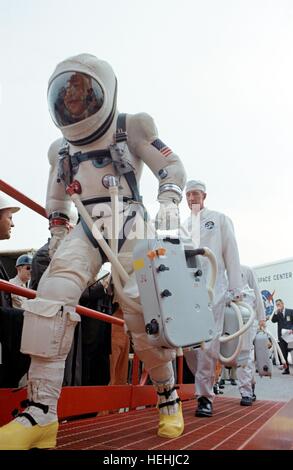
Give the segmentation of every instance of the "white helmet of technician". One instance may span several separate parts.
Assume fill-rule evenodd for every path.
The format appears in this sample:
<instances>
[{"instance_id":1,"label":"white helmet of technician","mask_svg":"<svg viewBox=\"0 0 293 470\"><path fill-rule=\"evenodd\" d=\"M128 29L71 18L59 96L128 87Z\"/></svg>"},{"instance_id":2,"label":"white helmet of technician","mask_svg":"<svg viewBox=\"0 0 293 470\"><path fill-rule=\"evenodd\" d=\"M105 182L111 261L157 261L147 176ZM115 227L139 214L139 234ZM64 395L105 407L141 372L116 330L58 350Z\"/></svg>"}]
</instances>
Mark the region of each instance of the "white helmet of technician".
<instances>
[{"instance_id":1,"label":"white helmet of technician","mask_svg":"<svg viewBox=\"0 0 293 470\"><path fill-rule=\"evenodd\" d=\"M20 207L15 206L15 203L9 199L1 193L0 194L0 240L5 240L10 238L11 234L11 230L14 226L12 215L16 212L20 210Z\"/></svg>"}]
</instances>

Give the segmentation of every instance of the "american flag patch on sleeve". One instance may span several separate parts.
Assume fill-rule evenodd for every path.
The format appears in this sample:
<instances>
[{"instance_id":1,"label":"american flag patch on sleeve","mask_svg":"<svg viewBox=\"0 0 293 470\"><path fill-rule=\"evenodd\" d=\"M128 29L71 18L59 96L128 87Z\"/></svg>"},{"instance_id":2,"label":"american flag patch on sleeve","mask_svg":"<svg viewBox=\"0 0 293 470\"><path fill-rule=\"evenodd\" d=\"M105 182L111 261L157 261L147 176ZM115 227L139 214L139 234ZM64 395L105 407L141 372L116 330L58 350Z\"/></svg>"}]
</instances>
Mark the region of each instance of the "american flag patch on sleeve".
<instances>
[{"instance_id":1,"label":"american flag patch on sleeve","mask_svg":"<svg viewBox=\"0 0 293 470\"><path fill-rule=\"evenodd\" d=\"M150 144L152 145L158 150L159 150L161 154L165 157L167 157L173 153L171 149L164 144L160 139L156 139Z\"/></svg>"}]
</instances>

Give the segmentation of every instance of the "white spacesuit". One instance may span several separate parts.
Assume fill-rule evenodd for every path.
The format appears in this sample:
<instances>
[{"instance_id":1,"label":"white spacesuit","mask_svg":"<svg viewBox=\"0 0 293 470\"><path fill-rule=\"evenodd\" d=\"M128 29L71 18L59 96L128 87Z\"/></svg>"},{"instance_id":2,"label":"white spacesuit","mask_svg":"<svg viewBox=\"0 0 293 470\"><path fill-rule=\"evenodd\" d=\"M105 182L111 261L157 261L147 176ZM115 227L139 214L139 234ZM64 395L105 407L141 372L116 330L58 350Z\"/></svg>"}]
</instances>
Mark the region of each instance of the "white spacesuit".
<instances>
[{"instance_id":1,"label":"white spacesuit","mask_svg":"<svg viewBox=\"0 0 293 470\"><path fill-rule=\"evenodd\" d=\"M254 348L253 343L257 330L258 326L263 327L265 326L265 312L262 297L258 285L253 272L251 268L247 266L241 265L241 272L243 284L244 300L245 302L250 304L255 311L256 315L256 319L249 329L244 335L242 349L238 358L237 377L239 390L242 397L240 403L243 406L250 406L255 399L254 388L254 374L255 370L254 363ZM245 291L252 290L252 295L246 295Z\"/></svg>"},{"instance_id":2,"label":"white spacesuit","mask_svg":"<svg viewBox=\"0 0 293 470\"><path fill-rule=\"evenodd\" d=\"M204 182L191 180L186 183L186 195L188 204L193 212L184 224L184 229L190 234L193 230L192 223L197 223L192 220L195 211L199 220L199 227L200 233L199 242L201 247L207 247L211 249L217 259L218 271L214 292L214 302L213 311L216 324L217 334L213 340L205 345L205 349L190 350L184 352L186 361L190 369L195 374L195 388L198 399L198 407L196 411L196 416L203 417L208 417L212 415L212 402L214 398L213 386L215 381L215 370L219 349L219 338L222 334L224 318L225 301L239 298L242 290L242 284L238 249L232 222L226 215L203 207L206 194L206 188ZM208 281L211 267L207 260L203 258L203 271Z\"/></svg>"},{"instance_id":3,"label":"white spacesuit","mask_svg":"<svg viewBox=\"0 0 293 470\"><path fill-rule=\"evenodd\" d=\"M47 209L52 237L50 248L51 255L55 252L51 263L40 281L36 299L26 301L21 351L31 354L28 390L28 408L13 421L0 429L0 449L28 449L32 447L55 447L58 426L56 409L62 383L65 360L71 345L75 325L80 319L74 310L83 291L92 281L99 270L105 258L92 234L82 219L66 237L71 202L65 188L77 183L81 199L88 212L98 223L106 238L110 238L106 231L109 200L109 182L111 175L116 178L121 198L120 214L128 224L135 214L143 212L138 186L144 162L147 164L159 181L158 199L160 203L159 222L162 214L169 214L173 222L178 216L178 207L185 182L185 171L178 157L159 138L152 118L148 114L119 115L116 105L117 83L115 75L110 65L89 54L81 54L59 63L49 81L48 100L52 119L65 137L54 142L49 149L50 173L47 192ZM175 356L175 351L155 347L149 344L142 315L122 304L125 320L132 337L135 351L144 363L157 390L160 421L158 435L168 437L176 437L182 433L184 427L180 401L174 386L172 360ZM119 239L119 260L128 274L132 273L132 250L136 241L133 232L129 238L120 226L122 235Z\"/></svg>"}]
</instances>

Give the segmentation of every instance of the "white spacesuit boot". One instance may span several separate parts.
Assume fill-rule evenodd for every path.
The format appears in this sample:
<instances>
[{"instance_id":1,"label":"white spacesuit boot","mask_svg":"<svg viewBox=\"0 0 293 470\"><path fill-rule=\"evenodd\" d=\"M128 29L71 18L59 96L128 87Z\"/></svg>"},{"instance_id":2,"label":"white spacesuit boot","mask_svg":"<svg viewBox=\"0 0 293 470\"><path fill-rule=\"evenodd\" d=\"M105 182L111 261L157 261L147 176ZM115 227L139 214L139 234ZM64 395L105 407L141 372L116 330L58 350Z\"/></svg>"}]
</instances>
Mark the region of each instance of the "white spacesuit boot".
<instances>
[{"instance_id":1,"label":"white spacesuit boot","mask_svg":"<svg viewBox=\"0 0 293 470\"><path fill-rule=\"evenodd\" d=\"M57 402L59 397L63 379L65 360L53 361L33 356L29 373L28 392L28 399L21 403L25 410L17 414L15 419L0 429L0 450L27 450L33 448L51 448L56 446L56 440L58 428L57 411Z\"/></svg>"},{"instance_id":2,"label":"white spacesuit boot","mask_svg":"<svg viewBox=\"0 0 293 470\"><path fill-rule=\"evenodd\" d=\"M175 438L181 435L184 429L184 423L181 402L176 390L172 362L176 356L175 350L161 347L154 347L149 341L145 329L144 321L142 315L138 314L133 311L126 305L122 305L122 309L124 313L124 317L128 330L131 334L132 343L136 354L143 363L145 368L149 374L157 393L158 398L157 407L159 411L159 422L157 434L161 437L171 438Z\"/></svg>"}]
</instances>

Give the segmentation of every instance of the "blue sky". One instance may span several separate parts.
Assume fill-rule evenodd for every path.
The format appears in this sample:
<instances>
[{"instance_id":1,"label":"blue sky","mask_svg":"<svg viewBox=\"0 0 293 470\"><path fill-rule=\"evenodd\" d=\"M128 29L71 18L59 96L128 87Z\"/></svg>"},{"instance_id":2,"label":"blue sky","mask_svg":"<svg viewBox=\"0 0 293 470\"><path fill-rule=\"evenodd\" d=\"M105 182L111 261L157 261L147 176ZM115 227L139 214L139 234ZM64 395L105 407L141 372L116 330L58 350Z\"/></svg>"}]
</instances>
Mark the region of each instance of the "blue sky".
<instances>
[{"instance_id":1,"label":"blue sky","mask_svg":"<svg viewBox=\"0 0 293 470\"><path fill-rule=\"evenodd\" d=\"M46 97L47 81L57 63L67 57L82 52L90 52L110 62L118 77L118 103L120 111L132 113L146 111L154 117L162 140L181 156L189 178L205 180L208 192L207 207L227 213L233 220L243 263L254 265L292 256L293 220L292 216L293 90L293 2L281 0L149 0L145 2L137 0L82 0L0 0L1 15L0 22L1 66L0 84L1 178L38 202L44 205L48 170L47 152L50 142L60 135L48 114ZM41 246L48 236L47 221L23 208L15 217L16 226L11 239L1 243L1 250ZM149 170L145 170L141 187L145 203L153 215L156 211L157 182ZM182 219L189 214L184 200L181 205Z\"/></svg>"}]
</instances>

